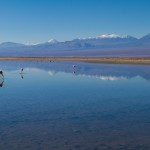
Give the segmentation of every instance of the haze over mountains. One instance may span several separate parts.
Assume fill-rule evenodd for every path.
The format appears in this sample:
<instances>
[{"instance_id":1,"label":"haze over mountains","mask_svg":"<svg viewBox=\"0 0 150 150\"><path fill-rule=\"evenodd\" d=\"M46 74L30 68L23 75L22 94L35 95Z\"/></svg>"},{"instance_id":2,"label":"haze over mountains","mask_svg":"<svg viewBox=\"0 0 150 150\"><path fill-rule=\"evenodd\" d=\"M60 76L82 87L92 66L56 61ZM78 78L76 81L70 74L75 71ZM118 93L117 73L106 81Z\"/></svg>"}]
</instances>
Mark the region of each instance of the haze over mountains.
<instances>
[{"instance_id":1,"label":"haze over mountains","mask_svg":"<svg viewBox=\"0 0 150 150\"><path fill-rule=\"evenodd\" d=\"M150 34L147 35L139 39L136 38L131 36L122 36L114 34L104 34L106 35L102 35L92 38L85 38L75 39L71 41L60 42L56 41L58 40L52 39L47 42L38 44L23 44L11 42L0 43L0 56L89 56L110 57L120 57L118 56L127 57L145 57L150 56Z\"/></svg>"}]
</instances>

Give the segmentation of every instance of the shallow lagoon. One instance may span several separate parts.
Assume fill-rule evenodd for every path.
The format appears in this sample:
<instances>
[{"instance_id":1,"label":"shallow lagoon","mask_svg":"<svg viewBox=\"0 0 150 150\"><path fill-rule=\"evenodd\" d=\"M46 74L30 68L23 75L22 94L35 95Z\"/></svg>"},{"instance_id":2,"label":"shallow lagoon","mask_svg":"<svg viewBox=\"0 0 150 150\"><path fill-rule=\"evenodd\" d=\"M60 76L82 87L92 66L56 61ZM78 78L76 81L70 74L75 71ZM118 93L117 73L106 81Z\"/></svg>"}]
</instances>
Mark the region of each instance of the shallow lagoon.
<instances>
[{"instance_id":1,"label":"shallow lagoon","mask_svg":"<svg viewBox=\"0 0 150 150\"><path fill-rule=\"evenodd\" d=\"M5 150L81 150L102 150L133 149L137 150L150 149L150 66L140 65L117 65L95 64L75 62L47 62L43 61L15 62L4 61L0 63L0 68L3 69L5 77L4 82L0 77L0 149ZM23 67L25 72L21 75L19 69ZM75 63L76 67L72 68Z\"/></svg>"}]
</instances>

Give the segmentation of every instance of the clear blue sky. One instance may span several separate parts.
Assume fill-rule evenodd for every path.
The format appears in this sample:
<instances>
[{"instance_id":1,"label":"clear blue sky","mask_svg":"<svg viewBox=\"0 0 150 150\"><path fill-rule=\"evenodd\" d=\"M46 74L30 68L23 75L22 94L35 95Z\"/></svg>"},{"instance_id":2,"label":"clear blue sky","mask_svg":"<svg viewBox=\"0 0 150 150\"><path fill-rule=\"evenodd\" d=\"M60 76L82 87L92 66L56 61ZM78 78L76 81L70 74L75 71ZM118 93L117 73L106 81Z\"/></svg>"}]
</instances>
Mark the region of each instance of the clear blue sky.
<instances>
[{"instance_id":1,"label":"clear blue sky","mask_svg":"<svg viewBox=\"0 0 150 150\"><path fill-rule=\"evenodd\" d=\"M150 0L0 0L0 42L9 41L19 42L23 43L30 42L41 42L49 40L50 38L54 38L60 41L69 40L80 37L93 37L98 35L107 33L126 34L132 35L138 37L140 37L146 34L150 33Z\"/></svg>"}]
</instances>

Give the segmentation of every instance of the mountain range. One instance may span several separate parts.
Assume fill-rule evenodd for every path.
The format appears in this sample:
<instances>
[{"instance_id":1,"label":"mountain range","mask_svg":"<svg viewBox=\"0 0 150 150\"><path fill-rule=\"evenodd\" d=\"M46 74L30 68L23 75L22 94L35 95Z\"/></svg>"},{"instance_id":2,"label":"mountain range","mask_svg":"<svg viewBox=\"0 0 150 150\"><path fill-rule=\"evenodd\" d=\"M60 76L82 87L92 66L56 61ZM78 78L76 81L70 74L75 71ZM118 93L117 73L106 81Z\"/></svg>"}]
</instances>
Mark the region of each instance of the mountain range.
<instances>
[{"instance_id":1,"label":"mountain range","mask_svg":"<svg viewBox=\"0 0 150 150\"><path fill-rule=\"evenodd\" d=\"M132 36L122 36L114 34L104 34L106 35L102 35L92 38L82 38L76 39L69 41L60 42L54 39L49 40L48 42L36 44L25 44L10 42L1 43L0 46L0 56L87 56L108 57L149 57L150 55L150 34L147 35L139 39Z\"/></svg>"}]
</instances>

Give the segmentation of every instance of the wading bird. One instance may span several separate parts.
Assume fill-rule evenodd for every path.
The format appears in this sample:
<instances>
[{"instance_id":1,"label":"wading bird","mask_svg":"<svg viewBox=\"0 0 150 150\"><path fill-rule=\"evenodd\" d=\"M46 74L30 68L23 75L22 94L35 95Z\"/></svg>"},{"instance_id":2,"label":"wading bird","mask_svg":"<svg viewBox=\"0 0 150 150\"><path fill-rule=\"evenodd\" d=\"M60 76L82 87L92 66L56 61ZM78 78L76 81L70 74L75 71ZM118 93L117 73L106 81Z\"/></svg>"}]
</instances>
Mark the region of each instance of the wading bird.
<instances>
[{"instance_id":1,"label":"wading bird","mask_svg":"<svg viewBox=\"0 0 150 150\"><path fill-rule=\"evenodd\" d=\"M3 72L4 71L0 70L0 74L3 78L4 77Z\"/></svg>"},{"instance_id":2,"label":"wading bird","mask_svg":"<svg viewBox=\"0 0 150 150\"><path fill-rule=\"evenodd\" d=\"M20 73L21 75L23 72L23 68L21 68Z\"/></svg>"},{"instance_id":3,"label":"wading bird","mask_svg":"<svg viewBox=\"0 0 150 150\"><path fill-rule=\"evenodd\" d=\"M73 65L73 68L76 68L76 65Z\"/></svg>"}]
</instances>

